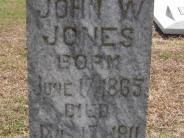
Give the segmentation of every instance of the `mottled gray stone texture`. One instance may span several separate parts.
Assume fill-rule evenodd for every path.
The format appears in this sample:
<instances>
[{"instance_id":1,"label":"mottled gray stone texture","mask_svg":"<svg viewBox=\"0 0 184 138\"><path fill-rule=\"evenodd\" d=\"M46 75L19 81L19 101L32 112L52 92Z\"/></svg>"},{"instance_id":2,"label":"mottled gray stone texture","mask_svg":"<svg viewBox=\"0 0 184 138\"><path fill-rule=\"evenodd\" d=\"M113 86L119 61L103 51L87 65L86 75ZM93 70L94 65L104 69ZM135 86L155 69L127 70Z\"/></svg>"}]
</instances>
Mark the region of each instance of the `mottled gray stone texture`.
<instances>
[{"instance_id":1,"label":"mottled gray stone texture","mask_svg":"<svg viewBox=\"0 0 184 138\"><path fill-rule=\"evenodd\" d=\"M27 0L27 34L28 56L28 72L29 100L30 138L145 138L146 116L148 89L151 43L151 35L153 0Z\"/></svg>"}]
</instances>

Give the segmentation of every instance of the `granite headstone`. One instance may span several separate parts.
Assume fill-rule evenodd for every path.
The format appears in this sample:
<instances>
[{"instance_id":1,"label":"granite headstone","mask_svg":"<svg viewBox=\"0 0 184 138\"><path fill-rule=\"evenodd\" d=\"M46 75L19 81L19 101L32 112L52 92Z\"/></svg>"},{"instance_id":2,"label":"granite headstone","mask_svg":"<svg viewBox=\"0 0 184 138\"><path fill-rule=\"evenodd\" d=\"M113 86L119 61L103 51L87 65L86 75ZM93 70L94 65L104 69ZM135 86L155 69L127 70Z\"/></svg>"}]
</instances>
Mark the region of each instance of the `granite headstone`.
<instances>
[{"instance_id":1,"label":"granite headstone","mask_svg":"<svg viewBox=\"0 0 184 138\"><path fill-rule=\"evenodd\" d=\"M146 117L148 90L151 45L153 0L27 0L27 32L28 60L28 76L29 100L30 138L145 138Z\"/></svg>"}]
</instances>

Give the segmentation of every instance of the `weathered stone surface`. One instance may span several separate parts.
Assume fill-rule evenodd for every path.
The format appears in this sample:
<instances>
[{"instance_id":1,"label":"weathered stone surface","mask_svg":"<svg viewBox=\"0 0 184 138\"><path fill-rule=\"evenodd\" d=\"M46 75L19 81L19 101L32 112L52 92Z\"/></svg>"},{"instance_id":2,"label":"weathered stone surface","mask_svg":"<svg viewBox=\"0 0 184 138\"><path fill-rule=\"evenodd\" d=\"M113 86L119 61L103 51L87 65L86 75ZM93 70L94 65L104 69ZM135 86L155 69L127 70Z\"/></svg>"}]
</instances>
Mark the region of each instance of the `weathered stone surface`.
<instances>
[{"instance_id":1,"label":"weathered stone surface","mask_svg":"<svg viewBox=\"0 0 184 138\"><path fill-rule=\"evenodd\" d=\"M27 37L28 53L28 72L30 123L30 137L33 138L145 138L146 112L148 89L151 43L152 5L152 0L56 0L28 0L27 5L27 29L28 33Z\"/></svg>"}]
</instances>

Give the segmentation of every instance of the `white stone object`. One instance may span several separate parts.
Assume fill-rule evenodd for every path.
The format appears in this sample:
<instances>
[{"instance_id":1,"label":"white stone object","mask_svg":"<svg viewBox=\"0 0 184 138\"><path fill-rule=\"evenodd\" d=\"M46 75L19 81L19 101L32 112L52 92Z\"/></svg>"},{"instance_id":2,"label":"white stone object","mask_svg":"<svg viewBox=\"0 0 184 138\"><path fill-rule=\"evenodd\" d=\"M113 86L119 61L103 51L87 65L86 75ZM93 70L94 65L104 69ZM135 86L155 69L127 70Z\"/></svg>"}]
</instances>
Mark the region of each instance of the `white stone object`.
<instances>
[{"instance_id":1,"label":"white stone object","mask_svg":"<svg viewBox=\"0 0 184 138\"><path fill-rule=\"evenodd\" d=\"M165 35L166 34L184 34L184 0L155 0L154 5L154 20L159 27Z\"/></svg>"}]
</instances>

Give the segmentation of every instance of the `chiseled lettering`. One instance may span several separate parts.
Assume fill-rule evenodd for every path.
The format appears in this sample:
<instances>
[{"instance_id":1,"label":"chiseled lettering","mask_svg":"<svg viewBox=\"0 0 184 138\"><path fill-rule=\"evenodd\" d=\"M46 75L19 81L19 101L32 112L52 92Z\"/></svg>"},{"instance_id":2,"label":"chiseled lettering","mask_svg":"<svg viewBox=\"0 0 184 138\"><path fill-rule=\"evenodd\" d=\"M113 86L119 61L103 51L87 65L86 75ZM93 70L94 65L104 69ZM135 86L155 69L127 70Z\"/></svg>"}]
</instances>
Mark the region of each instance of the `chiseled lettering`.
<instances>
[{"instance_id":1,"label":"chiseled lettering","mask_svg":"<svg viewBox=\"0 0 184 138\"><path fill-rule=\"evenodd\" d=\"M127 127L123 125L120 125L118 128L119 137L121 135L123 135L127 133Z\"/></svg>"},{"instance_id":2,"label":"chiseled lettering","mask_svg":"<svg viewBox=\"0 0 184 138\"><path fill-rule=\"evenodd\" d=\"M115 78L110 78L108 79L108 83L107 87L108 87L107 91L110 96L116 96L117 95L119 90L118 87L118 80Z\"/></svg>"},{"instance_id":3,"label":"chiseled lettering","mask_svg":"<svg viewBox=\"0 0 184 138\"><path fill-rule=\"evenodd\" d=\"M93 30L91 31L90 32L88 28L83 26L81 30L82 30L82 39L83 37L82 41L84 45L86 41L88 42L89 41L95 43L96 43L96 42L98 35L99 28L95 26Z\"/></svg>"},{"instance_id":4,"label":"chiseled lettering","mask_svg":"<svg viewBox=\"0 0 184 138\"><path fill-rule=\"evenodd\" d=\"M89 125L88 127L90 131L90 138L97 138L98 137L97 134L98 132L97 127L99 127L95 124L96 125Z\"/></svg>"},{"instance_id":5,"label":"chiseled lettering","mask_svg":"<svg viewBox=\"0 0 184 138\"><path fill-rule=\"evenodd\" d=\"M113 138L121 138L125 137L130 138L139 138L140 127L139 125L135 125L127 126L123 124L118 124L111 127L111 126L105 130L103 131L110 134L109 136ZM46 123L44 124L40 124L40 138L68 138L68 134L66 130L66 133L63 128L59 126L54 125L56 124L50 124ZM79 126L78 129L77 133L73 134L77 136L77 137L80 136L80 138L85 138L87 137L92 138L100 136L99 138L103 138L102 135L98 135L101 133L98 128L99 128L98 124L94 123L90 124L86 125L88 126ZM70 129L67 131L72 131L71 128L67 128Z\"/></svg>"},{"instance_id":6,"label":"chiseled lettering","mask_svg":"<svg viewBox=\"0 0 184 138\"><path fill-rule=\"evenodd\" d=\"M121 61L121 57L122 56L118 55L114 54L116 55L107 55L107 65L109 69L110 69L114 68L119 69L119 66Z\"/></svg>"},{"instance_id":7,"label":"chiseled lettering","mask_svg":"<svg viewBox=\"0 0 184 138\"><path fill-rule=\"evenodd\" d=\"M102 46L115 46L115 42L113 42L112 38L113 38L115 33L117 30L117 28L113 27L102 27L101 38L102 42Z\"/></svg>"},{"instance_id":8,"label":"chiseled lettering","mask_svg":"<svg viewBox=\"0 0 184 138\"><path fill-rule=\"evenodd\" d=\"M38 8L43 7L39 10L38 11L41 18L47 18L49 16L50 12L51 4L54 4L56 8L55 10L56 12L56 17L64 19L65 18L71 17L72 18L80 18L91 17L91 13L93 12L96 13L96 14L99 19L101 15L102 1L103 0L89 0L88 2L85 0L54 0L56 1L49 0L45 0L44 2L41 0L40 0L37 6ZM93 6L93 10L90 8L88 7ZM85 5L88 4L88 6Z\"/></svg>"},{"instance_id":9,"label":"chiseled lettering","mask_svg":"<svg viewBox=\"0 0 184 138\"><path fill-rule=\"evenodd\" d=\"M120 91L121 95L126 97L127 96L129 95L130 91L131 83L130 85L130 80L127 78L122 77L120 81Z\"/></svg>"},{"instance_id":10,"label":"chiseled lettering","mask_svg":"<svg viewBox=\"0 0 184 138\"><path fill-rule=\"evenodd\" d=\"M50 125L50 127L45 125L40 125L41 138L54 138L53 130L52 129Z\"/></svg>"},{"instance_id":11,"label":"chiseled lettering","mask_svg":"<svg viewBox=\"0 0 184 138\"><path fill-rule=\"evenodd\" d=\"M50 0L39 0L37 4L35 5L36 9L38 9L39 10L37 10L41 18L47 18L49 15L50 9L49 11L50 4ZM37 8L42 8L40 9Z\"/></svg>"},{"instance_id":12,"label":"chiseled lettering","mask_svg":"<svg viewBox=\"0 0 184 138\"><path fill-rule=\"evenodd\" d=\"M140 14L141 11L144 3L145 1L146 0L141 0L141 1L139 0L140 1L138 5L137 3L139 2L136 3L135 1L137 1L137 0L118 0L120 9L121 11L122 16L124 17L128 17L128 14L131 9L131 12L133 15L135 19L137 19L139 14Z\"/></svg>"},{"instance_id":13,"label":"chiseled lettering","mask_svg":"<svg viewBox=\"0 0 184 138\"><path fill-rule=\"evenodd\" d=\"M90 104L86 104L86 111L85 111L88 118L102 118L100 119L105 118L107 118L109 115L109 106L106 104L94 104L88 105Z\"/></svg>"},{"instance_id":14,"label":"chiseled lettering","mask_svg":"<svg viewBox=\"0 0 184 138\"><path fill-rule=\"evenodd\" d=\"M123 77L122 76L109 78L101 79L95 79L95 76L92 77L94 78L90 78L88 75L88 77L82 78L80 80L80 87L81 95L85 97L87 95L85 92L86 90L89 91L94 87L96 88L95 91L93 89L93 96L97 98L102 97L100 98L110 97L108 96L115 97L115 96L122 97L133 96L138 98L139 97L143 95L142 92L143 87L142 85L144 82L144 78L142 77L129 78Z\"/></svg>"},{"instance_id":15,"label":"chiseled lettering","mask_svg":"<svg viewBox=\"0 0 184 138\"><path fill-rule=\"evenodd\" d=\"M109 106L106 104L100 104L99 107L99 118L107 118L109 114Z\"/></svg>"},{"instance_id":16,"label":"chiseled lettering","mask_svg":"<svg viewBox=\"0 0 184 138\"><path fill-rule=\"evenodd\" d=\"M76 68L80 70L85 69L87 66L87 57L83 55L77 55L77 57L76 55L74 59Z\"/></svg>"},{"instance_id":17,"label":"chiseled lettering","mask_svg":"<svg viewBox=\"0 0 184 138\"><path fill-rule=\"evenodd\" d=\"M38 85L39 89L39 92L36 93L36 95L41 96L41 95L44 96L53 96L58 95L69 96L73 96L74 92L73 93L72 85L73 85L71 81L67 80L69 81L64 81L62 82L54 80L46 81L45 82L41 76L38 77L39 81Z\"/></svg>"},{"instance_id":18,"label":"chiseled lettering","mask_svg":"<svg viewBox=\"0 0 184 138\"><path fill-rule=\"evenodd\" d=\"M106 1L98 0L89 0L89 2L86 2L86 0L58 0L54 1L50 0L47 0L43 2L39 2L41 3L40 8L42 5L42 9L40 10L38 10L41 18L46 18L49 16L50 12L50 8L51 3L56 5L56 16L60 18L65 18L69 17L76 18L83 18L87 17L90 18L92 13L92 12L96 13L97 17L100 18L102 13L101 11L103 2L105 2ZM137 19L142 10L145 0L138 0L141 2L134 2L137 0L118 0L117 4L118 4L122 17L126 17L125 18L129 16L129 12L132 14L135 19ZM94 6L93 7L91 10L90 6ZM88 4L88 6L85 5ZM93 11L92 10L93 8Z\"/></svg>"},{"instance_id":19,"label":"chiseled lettering","mask_svg":"<svg viewBox=\"0 0 184 138\"><path fill-rule=\"evenodd\" d=\"M81 2L80 1L82 0L70 0L71 2L71 16L74 18L77 13L78 10L78 12L85 11L82 9L80 9L85 7L81 6Z\"/></svg>"},{"instance_id":20,"label":"chiseled lettering","mask_svg":"<svg viewBox=\"0 0 184 138\"><path fill-rule=\"evenodd\" d=\"M58 69L68 69L73 66L77 68L75 69L82 70L92 68L110 69L118 69L120 68L120 64L121 60L122 60L120 55L104 55L98 54L89 56L85 55L75 55L65 54L63 55L58 55L56 56L57 64Z\"/></svg>"},{"instance_id":21,"label":"chiseled lettering","mask_svg":"<svg viewBox=\"0 0 184 138\"><path fill-rule=\"evenodd\" d=\"M134 34L134 29L132 28L123 28L121 31L121 33L123 40L119 42L125 47L129 47L132 46Z\"/></svg>"},{"instance_id":22,"label":"chiseled lettering","mask_svg":"<svg viewBox=\"0 0 184 138\"><path fill-rule=\"evenodd\" d=\"M52 26L50 26L48 30L44 33L43 32L43 36L42 37L46 44L54 45L55 44L57 40L58 30L58 26L54 25Z\"/></svg>"},{"instance_id":23,"label":"chiseled lettering","mask_svg":"<svg viewBox=\"0 0 184 138\"><path fill-rule=\"evenodd\" d=\"M72 83L70 82L64 82L64 96L73 96L71 88L72 88Z\"/></svg>"},{"instance_id":24,"label":"chiseled lettering","mask_svg":"<svg viewBox=\"0 0 184 138\"><path fill-rule=\"evenodd\" d=\"M60 94L61 90L61 83L59 82L40 82L40 84L39 84L41 89L41 93L46 96L50 96L54 94Z\"/></svg>"},{"instance_id":25,"label":"chiseled lettering","mask_svg":"<svg viewBox=\"0 0 184 138\"><path fill-rule=\"evenodd\" d=\"M70 46L76 43L77 39L77 31L76 27L65 27L63 32L64 34L63 33L64 39L65 44Z\"/></svg>"},{"instance_id":26,"label":"chiseled lettering","mask_svg":"<svg viewBox=\"0 0 184 138\"><path fill-rule=\"evenodd\" d=\"M123 137L132 138L138 138L139 134L139 130L140 132L139 127L141 126L134 125L130 126L126 126L122 124L122 125L117 126L113 126L112 129L112 133L114 138L119 138Z\"/></svg>"},{"instance_id":27,"label":"chiseled lettering","mask_svg":"<svg viewBox=\"0 0 184 138\"><path fill-rule=\"evenodd\" d=\"M90 31L89 28L82 26L83 27L71 26L65 26L62 28L57 27L59 26L54 25L52 26L50 26L44 30L43 39L47 45L48 44L52 45L56 44L57 40L59 39L58 36L58 32L62 31L63 37L62 39L67 46L71 46L75 45L76 48L81 44L85 46L91 42L92 42L93 46L96 46L97 45L98 47L103 46L109 47L120 46L128 47L132 46L135 35L135 33L133 27L125 27L121 28L113 27L105 27L101 26L90 28Z\"/></svg>"},{"instance_id":28,"label":"chiseled lettering","mask_svg":"<svg viewBox=\"0 0 184 138\"><path fill-rule=\"evenodd\" d=\"M66 104L65 105L65 117L68 118L81 117L81 104L72 104L68 103Z\"/></svg>"},{"instance_id":29,"label":"chiseled lettering","mask_svg":"<svg viewBox=\"0 0 184 138\"><path fill-rule=\"evenodd\" d=\"M96 113L97 109L97 105L95 104L90 104L92 105L86 104L86 114L88 118L97 118L97 111Z\"/></svg>"},{"instance_id":30,"label":"chiseled lettering","mask_svg":"<svg viewBox=\"0 0 184 138\"><path fill-rule=\"evenodd\" d=\"M142 85L144 81L144 79L142 78L134 78L133 81L134 79L133 84L132 90L133 88L132 92L133 90L133 95L137 97L139 97L141 94L142 89Z\"/></svg>"},{"instance_id":31,"label":"chiseled lettering","mask_svg":"<svg viewBox=\"0 0 184 138\"><path fill-rule=\"evenodd\" d=\"M105 67L104 66L103 62L104 60L104 56L102 55L94 55L92 59L93 66L100 65L101 68Z\"/></svg>"},{"instance_id":32,"label":"chiseled lettering","mask_svg":"<svg viewBox=\"0 0 184 138\"><path fill-rule=\"evenodd\" d=\"M71 56L68 54L66 54L61 56L59 55L57 56L58 66L58 68L63 69L69 69L69 68L71 64Z\"/></svg>"},{"instance_id":33,"label":"chiseled lettering","mask_svg":"<svg viewBox=\"0 0 184 138\"><path fill-rule=\"evenodd\" d=\"M56 3L56 13L57 17L64 18L68 15L68 0L58 0Z\"/></svg>"},{"instance_id":34,"label":"chiseled lettering","mask_svg":"<svg viewBox=\"0 0 184 138\"><path fill-rule=\"evenodd\" d=\"M97 15L100 19L101 15L101 11L102 5L102 0L91 0L91 2L95 2L91 4L95 6L94 7L96 10Z\"/></svg>"},{"instance_id":35,"label":"chiseled lettering","mask_svg":"<svg viewBox=\"0 0 184 138\"><path fill-rule=\"evenodd\" d=\"M41 124L40 127L40 138L64 138L63 135L63 130L59 128L58 127L53 125L54 124Z\"/></svg>"}]
</instances>

